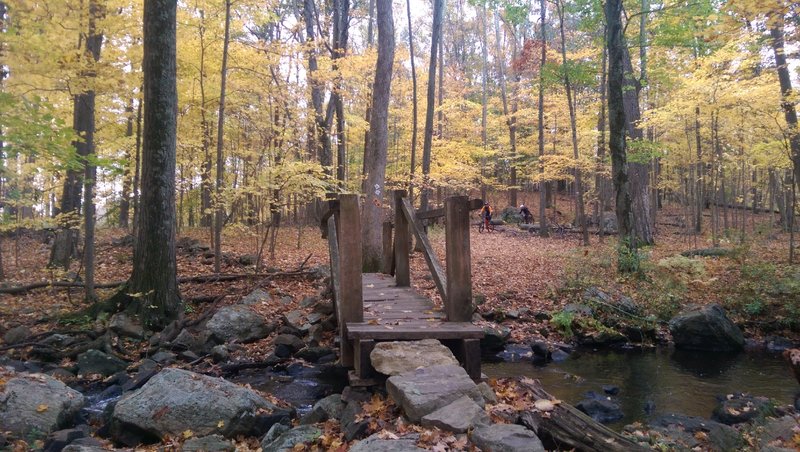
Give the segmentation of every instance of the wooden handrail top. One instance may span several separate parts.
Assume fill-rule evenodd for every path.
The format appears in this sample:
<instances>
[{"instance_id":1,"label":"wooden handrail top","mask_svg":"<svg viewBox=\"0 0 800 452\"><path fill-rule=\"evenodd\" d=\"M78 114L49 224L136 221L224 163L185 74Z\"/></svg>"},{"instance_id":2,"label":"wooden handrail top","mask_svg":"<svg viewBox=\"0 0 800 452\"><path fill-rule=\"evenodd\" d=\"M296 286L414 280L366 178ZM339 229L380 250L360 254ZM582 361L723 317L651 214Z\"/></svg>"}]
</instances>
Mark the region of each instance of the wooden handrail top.
<instances>
[{"instance_id":1,"label":"wooden handrail top","mask_svg":"<svg viewBox=\"0 0 800 452\"><path fill-rule=\"evenodd\" d=\"M423 211L418 210L415 212L417 219L423 220L426 219L431 219L441 217L445 215L445 211L444 207ZM480 199L473 199L469 201L469 210L478 210L482 208L484 204L484 201Z\"/></svg>"},{"instance_id":2,"label":"wooden handrail top","mask_svg":"<svg viewBox=\"0 0 800 452\"><path fill-rule=\"evenodd\" d=\"M322 235L323 239L327 238L328 234L328 219L339 211L339 200L328 200L328 208L323 215L320 221L320 228Z\"/></svg>"}]
</instances>

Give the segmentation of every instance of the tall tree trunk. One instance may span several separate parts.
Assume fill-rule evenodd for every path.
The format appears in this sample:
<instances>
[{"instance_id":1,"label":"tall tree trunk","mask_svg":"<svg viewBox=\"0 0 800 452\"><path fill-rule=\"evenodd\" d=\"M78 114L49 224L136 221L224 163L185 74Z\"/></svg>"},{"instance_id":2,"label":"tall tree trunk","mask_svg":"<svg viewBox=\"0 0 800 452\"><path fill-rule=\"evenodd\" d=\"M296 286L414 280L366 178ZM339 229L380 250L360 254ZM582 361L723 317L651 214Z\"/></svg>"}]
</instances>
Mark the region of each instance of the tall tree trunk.
<instances>
[{"instance_id":1,"label":"tall tree trunk","mask_svg":"<svg viewBox=\"0 0 800 452\"><path fill-rule=\"evenodd\" d=\"M368 5L367 43L367 48L372 49L374 42L374 22L375 0L369 0ZM362 160L362 192L366 193L367 191L366 179L367 169L366 153L369 146L369 128L367 128L364 133L364 157ZM366 123L370 123L371 117L372 106L371 104L372 96L369 92L367 104L365 111L365 118ZM409 35L411 35L411 31L409 29ZM413 56L412 58L412 66L413 64Z\"/></svg>"},{"instance_id":2,"label":"tall tree trunk","mask_svg":"<svg viewBox=\"0 0 800 452\"><path fill-rule=\"evenodd\" d=\"M141 187L140 183L141 175L141 157L142 135L143 105L143 93L144 89L142 85L137 107L136 124L135 157L134 162L133 193L133 236L135 240L138 236L138 231L139 225L138 218L140 215L140 195Z\"/></svg>"},{"instance_id":3,"label":"tall tree trunk","mask_svg":"<svg viewBox=\"0 0 800 452\"><path fill-rule=\"evenodd\" d=\"M129 228L130 199L132 179L131 168L131 154L130 149L126 149L125 154L125 167L123 173L123 182L119 206L119 227L125 229ZM125 136L132 139L134 132L134 123L135 119L134 115L133 98L131 98L125 110L126 118L126 129Z\"/></svg>"},{"instance_id":4,"label":"tall tree trunk","mask_svg":"<svg viewBox=\"0 0 800 452\"><path fill-rule=\"evenodd\" d=\"M330 102L333 102L336 116L337 151L337 167L336 176L341 188L345 188L346 172L346 148L345 125L344 108L342 96L341 77L337 75L334 82L334 89L332 93ZM334 0L332 66L334 73L338 74L339 69L337 61L346 55L349 27L349 18L350 4L349 0Z\"/></svg>"},{"instance_id":5,"label":"tall tree trunk","mask_svg":"<svg viewBox=\"0 0 800 452\"><path fill-rule=\"evenodd\" d=\"M771 43L775 58L781 92L781 105L784 112L784 116L788 127L787 134L787 138L793 164L793 183L796 184L800 182L800 130L798 130L798 121L790 73L786 58L784 47L784 37L783 16L776 15L770 18L776 23L770 28ZM792 210L792 216L794 216L794 211Z\"/></svg>"},{"instance_id":6,"label":"tall tree trunk","mask_svg":"<svg viewBox=\"0 0 800 452\"><path fill-rule=\"evenodd\" d=\"M616 210L620 240L629 247L634 245L634 241L632 225L632 202L629 187L626 148L626 130L627 124L624 98L625 74L624 68L625 48L623 43L621 14L622 8L622 0L606 0L605 15L608 29L607 42L609 62L608 85L609 145L612 162L612 176L615 192Z\"/></svg>"},{"instance_id":7,"label":"tall tree trunk","mask_svg":"<svg viewBox=\"0 0 800 452\"><path fill-rule=\"evenodd\" d=\"M580 226L582 231L583 245L589 245L589 237L586 222L583 193L582 173L579 161L579 154L575 106L573 102L573 96L567 64L565 33L564 28L564 7L562 0L558 0L556 4L559 20L561 40L561 48L564 82L569 110L571 131L571 138L573 150L573 157L576 161L575 172L576 212L576 223Z\"/></svg>"},{"instance_id":8,"label":"tall tree trunk","mask_svg":"<svg viewBox=\"0 0 800 452\"><path fill-rule=\"evenodd\" d=\"M547 48L546 31L546 0L540 0L540 10L541 24L540 28L541 38L541 53L539 69L538 104L538 131L539 181L539 222L540 224L539 233L541 237L549 237L549 231L546 214L547 200L547 195L546 182L543 178L544 172L544 165L543 160L545 153L544 124L544 68L546 61Z\"/></svg>"},{"instance_id":9,"label":"tall tree trunk","mask_svg":"<svg viewBox=\"0 0 800 452\"><path fill-rule=\"evenodd\" d=\"M128 293L137 295L131 299L130 310L140 315L144 324L152 329L160 329L181 314L182 307L177 280L177 271L175 249L175 176L176 154L177 99L176 78L176 24L177 0L144 0L144 46L143 62L144 84L143 101L145 106L144 117L142 163L142 211L138 218L139 223L137 245L134 252L133 268Z\"/></svg>"},{"instance_id":10,"label":"tall tree trunk","mask_svg":"<svg viewBox=\"0 0 800 452\"><path fill-rule=\"evenodd\" d=\"M395 48L394 29L391 0L377 0L378 56L375 69L375 77L372 93L372 114L370 123L369 146L366 154L368 171L366 175L367 187L366 198L362 213L363 253L363 271L380 271L382 259L382 233L383 205L388 139L388 110Z\"/></svg>"},{"instance_id":11,"label":"tall tree trunk","mask_svg":"<svg viewBox=\"0 0 800 452\"><path fill-rule=\"evenodd\" d=\"M509 141L510 151L509 158L510 162L509 187L509 203L512 207L517 205L516 172L515 162L516 148L516 117L515 115L517 107L516 96L516 87L514 90L511 113L509 114L507 89L505 73L506 72L505 61L505 55L501 48L501 37L499 19L498 15L495 15L496 58L498 77L501 90L501 98L503 109L503 113L506 118L506 123L509 133ZM516 57L517 49L516 30L511 30L512 48L512 62ZM512 70L512 78L516 84L516 77Z\"/></svg>"},{"instance_id":12,"label":"tall tree trunk","mask_svg":"<svg viewBox=\"0 0 800 452\"><path fill-rule=\"evenodd\" d=\"M86 111L85 147L86 157L84 161L84 217L85 236L83 258L84 270L85 298L90 301L96 298L94 283L95 257L95 214L94 191L96 174L94 134L95 130L95 91L91 89L85 93ZM88 33L86 39L86 53L95 63L99 61L103 38L102 33L97 30L96 20L103 14L103 7L95 0L90 0L89 5ZM85 75L92 80L97 77L95 70L91 69Z\"/></svg>"},{"instance_id":13,"label":"tall tree trunk","mask_svg":"<svg viewBox=\"0 0 800 452\"><path fill-rule=\"evenodd\" d=\"M652 213L650 206L650 163L637 161L628 162L628 180L633 212L633 237L638 244L649 245L654 244ZM641 118L641 112L639 100L642 87L641 82L634 77L631 59L627 47L623 47L623 61L625 77L625 86L623 94L623 102L625 113L627 133L631 140L638 141L644 140L644 134L638 123Z\"/></svg>"},{"instance_id":14,"label":"tall tree trunk","mask_svg":"<svg viewBox=\"0 0 800 452\"><path fill-rule=\"evenodd\" d=\"M214 269L215 273L220 273L221 269L221 235L224 224L225 212L225 206L222 195L224 180L224 154L223 150L224 140L224 128L225 106L227 75L227 65L230 36L230 30L231 0L225 0L225 22L222 59L221 68L221 77L216 148L215 220L214 235Z\"/></svg>"},{"instance_id":15,"label":"tall tree trunk","mask_svg":"<svg viewBox=\"0 0 800 452\"><path fill-rule=\"evenodd\" d=\"M408 32L410 59L412 82L412 127L411 150L410 175L409 182L409 198L413 205L415 181L414 180L416 161L417 136L418 132L418 100L417 81L414 55L414 45L412 19L411 13L410 0L406 0L406 8L408 24Z\"/></svg>"},{"instance_id":16,"label":"tall tree trunk","mask_svg":"<svg viewBox=\"0 0 800 452\"><path fill-rule=\"evenodd\" d=\"M313 137L309 142L313 143L319 163L323 166L325 174L332 175L331 169L333 162L331 150L330 129L330 120L329 115L323 111L323 96L324 82L320 80L317 73L318 69L315 30L317 20L314 0L304 0L303 16L306 28L306 38L309 50L307 51L308 65L308 78L311 89L311 102L314 112Z\"/></svg>"},{"instance_id":17,"label":"tall tree trunk","mask_svg":"<svg viewBox=\"0 0 800 452\"><path fill-rule=\"evenodd\" d=\"M4 82L8 74L6 70L4 50L3 46L0 46L0 90L4 90ZM5 2L0 1L0 33L3 33L7 31L6 22L7 6ZM4 154L4 146L3 131L0 127L0 172L4 172L5 166L2 157ZM0 234L0 281L4 281L5 279L3 260L2 243L2 237ZM0 197L4 197L5 195L2 182L0 179Z\"/></svg>"},{"instance_id":18,"label":"tall tree trunk","mask_svg":"<svg viewBox=\"0 0 800 452\"><path fill-rule=\"evenodd\" d=\"M206 94L206 81L207 77L206 72L205 57L206 53L205 26L205 18L204 11L200 9L199 14L201 21L199 28L200 52L199 71L200 107L202 139L203 162L201 168L201 188L200 199L201 203L200 212L200 223L201 227L205 227L212 228L212 185L211 180L212 168L211 147L212 139L211 122L208 117L208 102Z\"/></svg>"},{"instance_id":19,"label":"tall tree trunk","mask_svg":"<svg viewBox=\"0 0 800 452\"><path fill-rule=\"evenodd\" d=\"M603 219L608 201L610 197L608 179L603 173L602 169L606 155L606 106L607 88L606 84L607 66L607 45L603 45L600 79L600 88L601 98L597 129L598 131L597 156L597 166L595 178L598 200L598 205L596 217L599 225L600 233L599 235L601 242L605 233ZM604 26L603 33L604 42L607 35L607 27Z\"/></svg>"},{"instance_id":20,"label":"tall tree trunk","mask_svg":"<svg viewBox=\"0 0 800 452\"><path fill-rule=\"evenodd\" d=\"M427 102L426 107L426 116L424 134L422 163L423 185L421 192L420 210L427 210L428 208L431 189L429 185L429 177L431 161L431 152L432 146L435 99L436 76L439 41L441 37L442 24L444 4L444 0L434 0L433 7L433 16L430 59L429 66L426 98Z\"/></svg>"},{"instance_id":21,"label":"tall tree trunk","mask_svg":"<svg viewBox=\"0 0 800 452\"><path fill-rule=\"evenodd\" d=\"M484 1L481 6L482 56L481 93L481 103L482 107L481 122L481 131L482 147L484 155L482 156L480 170L481 174L481 199L486 200L487 196L487 188L484 179L486 176L485 172L487 163L487 159L486 155L488 148L487 121L488 95L487 89L488 75L488 54L487 11L486 4Z\"/></svg>"}]
</instances>

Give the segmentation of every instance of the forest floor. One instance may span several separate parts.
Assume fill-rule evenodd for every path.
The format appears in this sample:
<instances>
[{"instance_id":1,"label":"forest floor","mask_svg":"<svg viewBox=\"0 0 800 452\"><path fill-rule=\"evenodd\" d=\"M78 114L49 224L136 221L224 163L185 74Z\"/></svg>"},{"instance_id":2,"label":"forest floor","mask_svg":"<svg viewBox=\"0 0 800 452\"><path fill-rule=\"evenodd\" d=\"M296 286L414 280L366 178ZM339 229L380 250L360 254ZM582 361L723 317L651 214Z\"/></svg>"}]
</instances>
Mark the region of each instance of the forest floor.
<instances>
[{"instance_id":1,"label":"forest floor","mask_svg":"<svg viewBox=\"0 0 800 452\"><path fill-rule=\"evenodd\" d=\"M774 232L769 215L752 216L745 240L722 238L721 246L731 251L726 257L681 258L681 252L712 247L709 234L694 235L675 225L679 217L666 209L659 218L656 246L640 249L640 271L622 276L616 270L616 237L592 235L589 247L581 246L578 231L568 231L545 239L518 229L515 225L498 226L494 233L479 233L476 226L471 232L473 291L481 314L496 321L503 321L512 330L512 340L523 342L542 336L559 339L565 331L541 313L556 315L567 303L582 303L585 289L596 287L615 299L628 296L641 308L642 317L664 326L664 322L686 305L719 303L750 337L758 339L771 334L797 339L800 332L800 265L788 266L788 234ZM280 275L273 277L245 277L231 281L188 282L181 284L181 295L187 302L187 313L201 313L216 297L224 297L222 304L234 303L258 287L291 295L296 303L261 306L264 314L273 315L296 308L299 301L317 291L307 279ZM56 329L55 321L86 306L82 289L50 287L13 295L0 294L0 333L19 324L28 326L36 333ZM3 241L2 247L5 278L2 288L44 281L72 280L83 271L75 261L69 273L46 268L50 246L39 237L23 234ZM279 232L274 257L265 249L261 273L282 272L328 264L327 245L316 228L286 227ZM106 228L98 231L96 282L124 281L131 273L132 247L119 241L127 234L123 229ZM262 238L249 228L236 226L226 229L223 240L222 274L254 273L254 266L238 263L241 256L256 255ZM178 248L178 277L213 275L213 258L202 252L190 253ZM412 285L440 303L422 254L412 254ZM444 229L434 226L428 232L437 255L444 259ZM178 236L209 244L208 229L184 228ZM116 289L98 289L99 298L109 297Z\"/></svg>"},{"instance_id":2,"label":"forest floor","mask_svg":"<svg viewBox=\"0 0 800 452\"><path fill-rule=\"evenodd\" d=\"M511 225L499 226L494 233L479 233L476 226L471 233L473 292L482 316L510 328L512 342L527 343L535 339L569 343L573 338L571 329L558 319L564 305L584 302L584 291L597 287L613 299L629 296L641 310L638 318L655 326L658 338L668 338L666 321L686 305L716 303L726 308L732 319L744 328L746 336L758 341L775 334L796 341L800 336L800 267L787 265L788 236L768 226L772 220L768 215L753 216L745 240L723 239L721 245L731 251L726 257L680 258L680 252L711 247L711 237L686 234L677 224L679 216L667 210L659 217L657 245L641 250L639 272L622 276L616 272L616 238L592 235L590 247L580 246L580 234L570 231L544 239ZM319 294L320 288L307 277L281 274L328 264L327 246L316 227L288 227L280 230L274 256L265 253L261 274L229 281L186 282L180 285L188 317L195 318L222 304L234 304L259 286L274 295L271 300L253 307L270 319L300 308L302 298ZM81 288L48 287L14 295L0 294L0 336L15 326L26 325L36 334L75 327L63 320L87 306ZM6 279L0 288L74 277L82 272L76 262L69 273L46 269L50 246L34 233L4 239L2 252ZM132 247L121 240L128 232L120 229L102 229L98 231L96 279L98 283L125 280L131 272ZM223 239L223 274L255 273L254 266L240 264L240 256L255 255L263 238L248 228L233 226L226 230ZM207 253L178 249L178 277L213 275L213 260ZM421 253L412 255L412 285L440 303ZM272 337L239 348L231 356L231 361L260 361L272 352ZM395 432L410 428L393 417L396 409L384 399L373 401L371 416L391 424ZM456 451L462 438L423 430L430 445L443 444ZM429 234L437 256L444 257L444 229L432 226ZM514 395L513 381L494 388L507 404L526 403ZM208 229L182 229L179 237L208 244ZM331 444L341 448L339 432L330 431ZM115 289L100 289L100 298L110 296ZM94 322L94 328L102 328L102 320ZM332 341L332 333L327 333L326 341Z\"/></svg>"}]
</instances>

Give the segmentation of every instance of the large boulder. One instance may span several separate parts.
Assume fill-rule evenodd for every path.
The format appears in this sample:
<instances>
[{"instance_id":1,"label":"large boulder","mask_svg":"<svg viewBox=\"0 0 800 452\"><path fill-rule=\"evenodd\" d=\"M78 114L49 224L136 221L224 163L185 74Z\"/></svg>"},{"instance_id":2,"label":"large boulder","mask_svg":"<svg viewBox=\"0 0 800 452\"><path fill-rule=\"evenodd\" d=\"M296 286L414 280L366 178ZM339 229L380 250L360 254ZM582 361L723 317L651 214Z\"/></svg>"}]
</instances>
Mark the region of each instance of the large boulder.
<instances>
[{"instance_id":1,"label":"large boulder","mask_svg":"<svg viewBox=\"0 0 800 452\"><path fill-rule=\"evenodd\" d=\"M382 439L378 433L377 433L365 439L356 443L350 450L350 452L414 452L426 450L416 446L417 441L417 437L403 437L395 439Z\"/></svg>"},{"instance_id":2,"label":"large boulder","mask_svg":"<svg viewBox=\"0 0 800 452\"><path fill-rule=\"evenodd\" d=\"M370 359L373 366L378 372L387 375L396 375L422 367L428 367L434 365L458 365L458 362L450 350L436 339L427 339L418 341L379 342L370 354Z\"/></svg>"},{"instance_id":3,"label":"large boulder","mask_svg":"<svg viewBox=\"0 0 800 452\"><path fill-rule=\"evenodd\" d=\"M467 396L480 406L484 406L483 396L480 390L462 367L455 365L437 365L423 368L390 377L386 384L388 394L403 410L408 418L413 422L419 422L421 418L449 404L462 397Z\"/></svg>"},{"instance_id":4,"label":"large boulder","mask_svg":"<svg viewBox=\"0 0 800 452\"><path fill-rule=\"evenodd\" d=\"M678 414L669 414L658 417L649 424L651 428L663 436L662 442L671 447L671 450L701 450L720 451L741 450L742 439L737 430L731 427L712 420Z\"/></svg>"},{"instance_id":5,"label":"large boulder","mask_svg":"<svg viewBox=\"0 0 800 452\"><path fill-rule=\"evenodd\" d=\"M198 436L218 434L228 437L262 434L269 425L265 425L263 412L270 412L278 408L253 391L219 378L215 378L176 368L168 368L151 378L143 387L120 400L115 406L112 416L112 434L117 441L130 445L161 439L167 436L177 436L189 429Z\"/></svg>"},{"instance_id":6,"label":"large boulder","mask_svg":"<svg viewBox=\"0 0 800 452\"><path fill-rule=\"evenodd\" d=\"M724 398L714 410L711 418L726 425L733 425L750 421L756 419L762 419L774 413L774 405L768 398L764 397L753 396L746 394L732 394Z\"/></svg>"},{"instance_id":7,"label":"large boulder","mask_svg":"<svg viewBox=\"0 0 800 452\"><path fill-rule=\"evenodd\" d=\"M594 394L590 394L590 396L576 404L575 407L596 421L602 423L609 423L617 421L623 418L624 414L619 405L608 398Z\"/></svg>"},{"instance_id":8,"label":"large boulder","mask_svg":"<svg viewBox=\"0 0 800 452\"><path fill-rule=\"evenodd\" d=\"M267 323L263 317L244 305L234 305L221 308L216 312L206 325L208 330L214 338L221 342L237 341L243 343L255 341L265 337L275 330L275 325Z\"/></svg>"},{"instance_id":9,"label":"large boulder","mask_svg":"<svg viewBox=\"0 0 800 452\"><path fill-rule=\"evenodd\" d=\"M482 450L485 452L545 452L544 446L534 432L520 425L510 424L495 424L487 426L483 426L475 428L470 436L471 441Z\"/></svg>"},{"instance_id":10,"label":"large boulder","mask_svg":"<svg viewBox=\"0 0 800 452\"><path fill-rule=\"evenodd\" d=\"M317 427L310 425L303 425L284 432L271 441L267 442L269 434L261 444L263 452L281 452L294 450L295 446L314 441L322 435L322 431Z\"/></svg>"},{"instance_id":11,"label":"large boulder","mask_svg":"<svg viewBox=\"0 0 800 452\"><path fill-rule=\"evenodd\" d=\"M680 313L669 322L669 328L677 348L696 350L719 351L738 351L743 349L745 342L742 332L726 315L724 310L716 304L705 306L694 306Z\"/></svg>"},{"instance_id":12,"label":"large boulder","mask_svg":"<svg viewBox=\"0 0 800 452\"><path fill-rule=\"evenodd\" d=\"M42 434L46 434L70 425L84 404L84 397L77 391L73 390L57 379L43 374L18 374L12 373L8 375L0 375L0 381L5 378L10 377L4 384L0 384L0 431L9 431L18 436L24 436L31 432L36 431Z\"/></svg>"},{"instance_id":13,"label":"large boulder","mask_svg":"<svg viewBox=\"0 0 800 452\"><path fill-rule=\"evenodd\" d=\"M133 317L124 312L120 312L112 316L109 321L108 328L119 336L128 337L139 339L143 338L145 333L143 326Z\"/></svg>"},{"instance_id":14,"label":"large boulder","mask_svg":"<svg viewBox=\"0 0 800 452\"><path fill-rule=\"evenodd\" d=\"M99 374L105 376L109 376L126 369L128 364L120 359L91 348L77 357L78 374L86 375Z\"/></svg>"}]
</instances>

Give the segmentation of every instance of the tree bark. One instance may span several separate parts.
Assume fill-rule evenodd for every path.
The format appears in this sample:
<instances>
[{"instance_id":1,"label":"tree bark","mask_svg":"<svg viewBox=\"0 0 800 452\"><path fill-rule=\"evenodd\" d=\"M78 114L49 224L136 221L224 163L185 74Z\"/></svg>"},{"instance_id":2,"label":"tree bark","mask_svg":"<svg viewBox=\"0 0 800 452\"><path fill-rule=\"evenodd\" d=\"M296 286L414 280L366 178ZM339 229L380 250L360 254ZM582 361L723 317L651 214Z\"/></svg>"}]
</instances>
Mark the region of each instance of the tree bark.
<instances>
[{"instance_id":1,"label":"tree bark","mask_svg":"<svg viewBox=\"0 0 800 452\"><path fill-rule=\"evenodd\" d=\"M84 161L84 185L83 189L84 197L84 225L85 229L83 257L85 288L85 299L92 302L96 297L94 285L95 255L95 214L94 191L96 175L94 132L95 132L95 91L91 89L85 93L85 100L86 127L84 136L86 157ZM103 14L103 7L95 0L90 0L89 6L88 33L86 39L85 49L88 57L95 63L99 61L103 38L103 34L97 30L96 20ZM94 69L90 69L85 75L92 80L96 78L96 73Z\"/></svg>"},{"instance_id":2,"label":"tree bark","mask_svg":"<svg viewBox=\"0 0 800 452\"><path fill-rule=\"evenodd\" d=\"M564 73L563 76L570 116L571 136L573 151L573 157L576 163L575 170L576 210L576 223L581 226L583 245L589 246L589 237L585 214L582 177L579 161L579 154L575 106L573 102L573 96L567 64L565 35L564 24L564 7L562 0L558 0L556 4L560 22L561 48L562 60Z\"/></svg>"},{"instance_id":3,"label":"tree bark","mask_svg":"<svg viewBox=\"0 0 800 452\"><path fill-rule=\"evenodd\" d=\"M434 0L433 7L433 17L431 41L431 47L426 98L427 102L426 107L426 116L424 134L422 163L423 185L421 192L420 209L427 210L428 208L431 189L429 185L429 175L430 171L434 112L437 62L439 47L439 41L441 37L442 24L444 4L444 0Z\"/></svg>"},{"instance_id":4,"label":"tree bark","mask_svg":"<svg viewBox=\"0 0 800 452\"><path fill-rule=\"evenodd\" d=\"M546 182L543 178L544 172L544 165L543 160L545 153L544 124L544 67L546 62L547 46L545 25L546 23L546 0L540 0L540 11L541 23L540 27L541 39L541 53L539 71L538 104L538 131L539 181L539 224L540 222L539 235L542 237L549 237L549 229L546 216L547 198Z\"/></svg>"},{"instance_id":5,"label":"tree bark","mask_svg":"<svg viewBox=\"0 0 800 452\"><path fill-rule=\"evenodd\" d=\"M144 0L144 45L143 62L144 84L143 101L145 106L144 117L142 163L142 211L138 218L139 223L137 243L134 253L133 268L128 290L131 295L129 310L140 315L144 324L151 329L160 329L181 314L182 306L178 286L175 247L175 182L177 103L176 74L176 24L177 0Z\"/></svg>"},{"instance_id":6,"label":"tree bark","mask_svg":"<svg viewBox=\"0 0 800 452\"><path fill-rule=\"evenodd\" d=\"M125 167L123 173L123 182L119 206L119 227L125 229L129 228L130 199L132 179L131 168L131 153L129 149L125 150ZM126 117L126 129L125 136L132 139L134 132L134 123L135 119L134 115L133 98L131 98L125 110Z\"/></svg>"},{"instance_id":7,"label":"tree bark","mask_svg":"<svg viewBox=\"0 0 800 452\"><path fill-rule=\"evenodd\" d=\"M771 43L775 58L781 92L781 105L788 128L787 135L793 166L793 178L794 184L797 184L800 179L800 130L798 130L798 121L790 73L786 58L784 47L784 36L783 17L778 15L770 19L777 21L770 29ZM791 215L794 216L794 210Z\"/></svg>"},{"instance_id":8,"label":"tree bark","mask_svg":"<svg viewBox=\"0 0 800 452\"><path fill-rule=\"evenodd\" d=\"M224 153L223 149L224 141L224 130L225 108L227 77L227 65L229 49L230 33L231 0L225 0L225 22L222 59L221 68L221 79L218 118L216 149L215 215L214 240L214 272L218 274L221 270L221 235L224 224L225 210L225 206L222 194L224 181Z\"/></svg>"},{"instance_id":9,"label":"tree bark","mask_svg":"<svg viewBox=\"0 0 800 452\"><path fill-rule=\"evenodd\" d=\"M625 129L627 125L623 89L625 85L625 76L624 65L625 49L623 41L621 16L622 6L622 0L606 0L605 13L608 30L607 43L609 62L608 85L609 146L612 162L612 176L615 192L615 199L620 241L627 241L628 246L633 246L632 212L631 208L632 202L629 187Z\"/></svg>"},{"instance_id":10,"label":"tree bark","mask_svg":"<svg viewBox=\"0 0 800 452\"><path fill-rule=\"evenodd\" d=\"M413 31L411 13L410 0L406 0L406 8L408 24L408 32L410 59L412 82L412 128L411 151L410 173L409 182L409 197L413 206L414 196L414 187L415 183L414 179L416 163L416 155L418 128L417 126L418 120L418 100L417 81L414 54L414 48Z\"/></svg>"},{"instance_id":11,"label":"tree bark","mask_svg":"<svg viewBox=\"0 0 800 452\"><path fill-rule=\"evenodd\" d=\"M382 234L383 204L388 141L388 112L395 47L394 28L391 0L377 0L378 55L372 92L372 108L370 126L368 151L365 156L368 172L365 176L367 188L365 203L362 210L363 268L365 272L380 271L382 259Z\"/></svg>"},{"instance_id":12,"label":"tree bark","mask_svg":"<svg viewBox=\"0 0 800 452\"><path fill-rule=\"evenodd\" d=\"M510 162L509 181L509 203L512 207L517 205L516 172L515 164L516 146L516 112L517 108L516 93L516 87L512 96L512 108L509 116L508 98L507 94L505 58L501 48L501 38L499 20L498 15L495 15L496 58L498 75L501 91L501 98L503 109L503 114L507 117L506 122L509 133L509 143L510 151L509 158ZM517 48L517 40L515 34L516 30L512 30L512 60L516 58ZM512 77L516 85L516 76L512 70Z\"/></svg>"}]
</instances>

